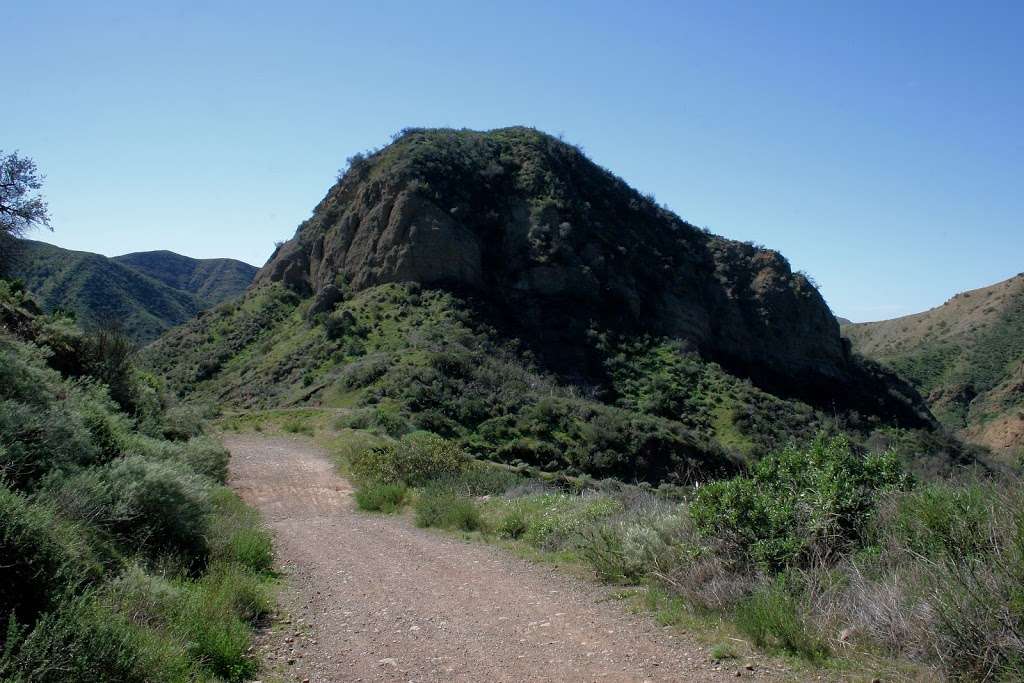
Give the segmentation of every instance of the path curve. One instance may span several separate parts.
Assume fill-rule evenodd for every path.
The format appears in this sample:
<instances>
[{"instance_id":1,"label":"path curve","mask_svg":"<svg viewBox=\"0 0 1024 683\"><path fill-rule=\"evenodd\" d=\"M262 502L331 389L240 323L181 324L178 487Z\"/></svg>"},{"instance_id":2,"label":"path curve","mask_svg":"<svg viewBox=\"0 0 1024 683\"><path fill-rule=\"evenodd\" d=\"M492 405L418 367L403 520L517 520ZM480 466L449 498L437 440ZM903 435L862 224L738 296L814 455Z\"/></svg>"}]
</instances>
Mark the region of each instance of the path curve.
<instances>
[{"instance_id":1,"label":"path curve","mask_svg":"<svg viewBox=\"0 0 1024 683\"><path fill-rule=\"evenodd\" d=\"M286 576L282 602L290 617L276 633L264 635L262 648L273 669L302 681L720 681L728 678L767 679L771 671L714 664L704 647L657 626L647 615L629 613L620 602L607 599L610 592L547 566L531 563L497 548L418 529L399 517L362 513L355 508L348 482L336 474L320 449L303 440L252 435L224 435L224 443L231 452L230 485L262 512L274 535L279 565Z\"/></svg>"}]
</instances>

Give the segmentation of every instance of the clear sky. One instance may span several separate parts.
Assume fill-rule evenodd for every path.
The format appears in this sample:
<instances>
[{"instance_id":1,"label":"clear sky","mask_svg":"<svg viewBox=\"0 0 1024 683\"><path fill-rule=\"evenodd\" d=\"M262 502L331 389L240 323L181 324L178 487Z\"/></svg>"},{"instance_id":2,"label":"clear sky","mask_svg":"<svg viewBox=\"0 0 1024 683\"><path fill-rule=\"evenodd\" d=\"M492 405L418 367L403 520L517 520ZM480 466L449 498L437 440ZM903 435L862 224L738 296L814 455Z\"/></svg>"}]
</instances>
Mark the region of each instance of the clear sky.
<instances>
[{"instance_id":1,"label":"clear sky","mask_svg":"<svg viewBox=\"0 0 1024 683\"><path fill-rule=\"evenodd\" d=\"M406 126L496 127L523 124L562 134L596 160L697 225L777 249L815 278L836 313L857 320L887 318L936 306L957 291L990 284L1024 270L1024 2L911 2L441 2L64 2L9 0L2 9L5 60L0 147L33 156L44 173L55 231L34 236L70 248L114 254L164 248L197 257L231 256L262 266L276 240L287 239L325 193L348 155L387 143L391 134Z\"/></svg>"}]
</instances>

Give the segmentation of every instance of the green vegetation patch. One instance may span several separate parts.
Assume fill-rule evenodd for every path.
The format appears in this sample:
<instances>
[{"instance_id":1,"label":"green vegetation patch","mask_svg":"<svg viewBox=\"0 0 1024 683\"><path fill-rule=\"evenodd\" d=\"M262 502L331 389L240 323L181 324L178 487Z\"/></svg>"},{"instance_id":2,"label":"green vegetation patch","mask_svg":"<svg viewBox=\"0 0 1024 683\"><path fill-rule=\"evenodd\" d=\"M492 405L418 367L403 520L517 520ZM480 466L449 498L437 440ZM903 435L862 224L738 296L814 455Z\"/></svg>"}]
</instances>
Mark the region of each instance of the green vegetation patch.
<instances>
[{"instance_id":1,"label":"green vegetation patch","mask_svg":"<svg viewBox=\"0 0 1024 683\"><path fill-rule=\"evenodd\" d=\"M0 620L0 679L7 681L107 680L137 681L246 680L258 669L250 651L252 626L271 609L273 552L270 537L256 514L225 486L228 454L216 441L204 435L201 417L179 409L152 376L140 372L104 332L93 336L65 326L66 317L40 315L18 299L13 288L0 286L0 311L8 311L17 324L0 329L0 553Z\"/></svg>"}]
</instances>

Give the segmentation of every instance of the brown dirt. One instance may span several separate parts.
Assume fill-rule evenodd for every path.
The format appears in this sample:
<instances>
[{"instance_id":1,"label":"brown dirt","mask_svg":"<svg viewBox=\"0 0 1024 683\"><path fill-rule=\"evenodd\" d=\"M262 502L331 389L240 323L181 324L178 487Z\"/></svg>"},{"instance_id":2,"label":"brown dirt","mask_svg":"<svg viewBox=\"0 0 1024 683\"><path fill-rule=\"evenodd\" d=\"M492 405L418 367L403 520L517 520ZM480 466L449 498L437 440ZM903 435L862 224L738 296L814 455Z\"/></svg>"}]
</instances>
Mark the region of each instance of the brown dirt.
<instances>
[{"instance_id":1,"label":"brown dirt","mask_svg":"<svg viewBox=\"0 0 1024 683\"><path fill-rule=\"evenodd\" d=\"M281 599L285 615L262 637L259 645L270 675L313 681L704 681L744 678L758 680L777 678L783 673L764 660L715 664L706 648L676 629L659 628L648 615L632 613L604 587L571 577L555 568L518 559L500 548L414 528L405 518L364 513L355 508L349 484L337 474L321 452L307 441L251 435L229 435L223 440L231 452L231 485L250 503L261 510L274 535L285 586Z\"/></svg>"}]
</instances>

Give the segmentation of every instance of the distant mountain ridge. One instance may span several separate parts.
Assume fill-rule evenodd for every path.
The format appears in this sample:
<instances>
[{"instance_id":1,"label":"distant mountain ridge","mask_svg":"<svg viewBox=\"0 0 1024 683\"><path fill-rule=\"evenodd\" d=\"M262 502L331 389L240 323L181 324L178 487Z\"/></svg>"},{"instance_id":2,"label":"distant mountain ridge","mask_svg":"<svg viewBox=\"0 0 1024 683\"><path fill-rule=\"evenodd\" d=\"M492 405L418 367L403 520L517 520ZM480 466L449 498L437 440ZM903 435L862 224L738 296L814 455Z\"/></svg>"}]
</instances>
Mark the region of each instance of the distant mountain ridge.
<instances>
[{"instance_id":1,"label":"distant mountain ridge","mask_svg":"<svg viewBox=\"0 0 1024 683\"><path fill-rule=\"evenodd\" d=\"M256 267L231 259L194 259L167 251L143 252L110 258L94 253L69 250L38 241L23 240L11 274L23 281L45 310L65 310L72 313L85 325L104 324L111 320L117 321L131 337L141 343L149 342L169 328L187 321L201 311L242 294L256 273Z\"/></svg>"},{"instance_id":2,"label":"distant mountain ridge","mask_svg":"<svg viewBox=\"0 0 1024 683\"><path fill-rule=\"evenodd\" d=\"M957 294L941 306L916 314L885 321L843 324L842 333L851 340L854 349L868 357L885 363L913 382L926 399L935 415L947 426L962 433L965 437L999 451L1014 453L1024 449L1024 277L1023 273L994 285Z\"/></svg>"},{"instance_id":3,"label":"distant mountain ridge","mask_svg":"<svg viewBox=\"0 0 1024 683\"><path fill-rule=\"evenodd\" d=\"M165 250L140 252L113 257L113 260L132 268L172 288L192 293L202 302L210 306L240 295L248 287L257 271L255 267L243 262L228 258L196 259Z\"/></svg>"}]
</instances>

